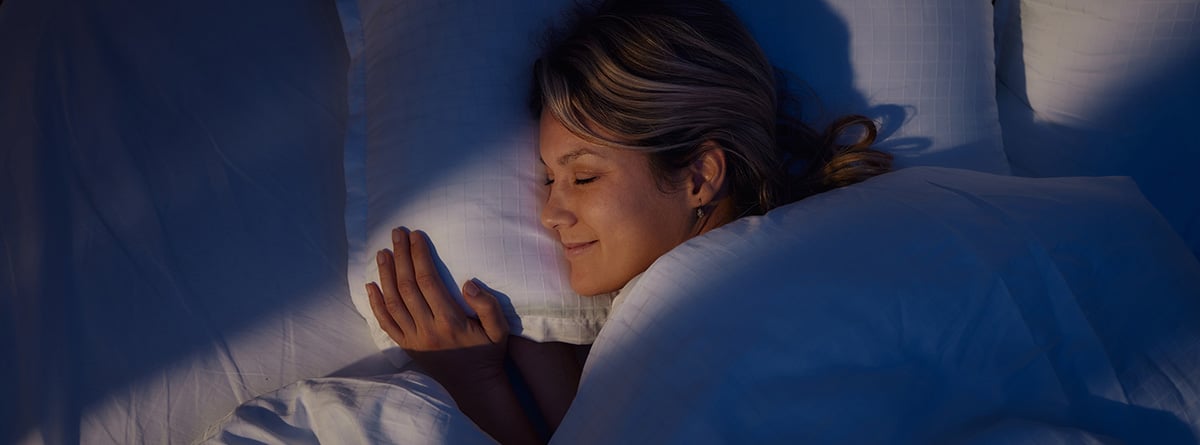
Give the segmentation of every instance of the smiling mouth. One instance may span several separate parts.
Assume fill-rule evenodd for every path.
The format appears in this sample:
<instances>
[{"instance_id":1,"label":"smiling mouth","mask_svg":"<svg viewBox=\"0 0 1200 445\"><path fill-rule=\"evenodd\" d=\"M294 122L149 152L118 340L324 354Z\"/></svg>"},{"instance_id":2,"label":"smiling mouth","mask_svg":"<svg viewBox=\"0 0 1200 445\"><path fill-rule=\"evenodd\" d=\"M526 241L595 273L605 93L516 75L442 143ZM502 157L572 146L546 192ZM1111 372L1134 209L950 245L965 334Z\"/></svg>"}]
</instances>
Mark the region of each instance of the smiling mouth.
<instances>
[{"instance_id":1,"label":"smiling mouth","mask_svg":"<svg viewBox=\"0 0 1200 445\"><path fill-rule=\"evenodd\" d=\"M593 246L598 242L596 241L589 241L591 242L579 243L573 243L563 244L565 256L570 257L575 256L581 254Z\"/></svg>"}]
</instances>

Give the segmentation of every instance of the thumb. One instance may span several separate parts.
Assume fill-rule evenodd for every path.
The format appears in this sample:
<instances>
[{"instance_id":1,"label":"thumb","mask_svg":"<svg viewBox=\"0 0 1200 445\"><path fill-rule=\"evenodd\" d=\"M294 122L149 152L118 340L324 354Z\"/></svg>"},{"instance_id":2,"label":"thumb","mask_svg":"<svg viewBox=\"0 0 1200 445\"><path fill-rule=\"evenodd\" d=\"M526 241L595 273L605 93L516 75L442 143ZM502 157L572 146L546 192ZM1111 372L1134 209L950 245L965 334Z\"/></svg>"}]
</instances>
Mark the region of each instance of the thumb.
<instances>
[{"instance_id":1,"label":"thumb","mask_svg":"<svg viewBox=\"0 0 1200 445\"><path fill-rule=\"evenodd\" d=\"M477 279L470 279L463 285L463 293L466 302L477 314L480 322L486 334L491 341L498 344L507 339L509 329L507 321L498 301L491 292L478 283Z\"/></svg>"}]
</instances>

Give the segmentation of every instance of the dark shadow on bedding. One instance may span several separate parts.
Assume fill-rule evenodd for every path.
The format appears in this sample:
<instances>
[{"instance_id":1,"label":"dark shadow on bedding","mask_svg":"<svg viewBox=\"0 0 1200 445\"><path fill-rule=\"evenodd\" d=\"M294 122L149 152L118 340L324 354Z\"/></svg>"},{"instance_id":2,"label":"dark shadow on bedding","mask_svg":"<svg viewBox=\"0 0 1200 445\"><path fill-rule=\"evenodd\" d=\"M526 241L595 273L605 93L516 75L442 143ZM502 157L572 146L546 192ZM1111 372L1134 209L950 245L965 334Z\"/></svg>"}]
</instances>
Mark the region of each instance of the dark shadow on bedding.
<instances>
[{"instance_id":1,"label":"dark shadow on bedding","mask_svg":"<svg viewBox=\"0 0 1200 445\"><path fill-rule=\"evenodd\" d=\"M1000 115L1006 150L1015 174L1034 177L1119 175L1132 177L1150 202L1161 212L1188 244L1193 253L1200 257L1200 200L1197 196L1200 184L1194 168L1200 164L1200 140L1194 130L1194 112L1200 100L1200 84L1194 80L1200 76L1200 38L1194 34L1184 50L1151 71L1144 71L1138 80L1110 86L1106 91L1094 91L1094 102L1102 105L1082 117L1092 126L1059 124L1041 119L1029 105L1025 63L1019 55L1024 54L1020 4L1014 0L1009 7L1013 9L1003 52L1017 54L1012 64L1001 64L997 69L1005 74L998 86L997 99L1002 111ZM1101 42L1092 46L1097 48L1122 42ZM1084 73L1068 72L1085 82ZM1136 60L1132 66L1152 66Z\"/></svg>"},{"instance_id":2,"label":"dark shadow on bedding","mask_svg":"<svg viewBox=\"0 0 1200 445\"><path fill-rule=\"evenodd\" d=\"M1170 412L1120 403L1094 396L1084 396L1077 399L1077 407L1049 406L1010 407L1010 411L979 418L964 425L961 429L936 435L935 443L976 444L995 444L1028 441L1035 442L1053 437L1086 438L1102 438L1107 443L1121 443L1155 445L1175 444L1182 445L1195 444L1197 439L1187 425ZM1082 441L1065 443L1092 443Z\"/></svg>"},{"instance_id":3,"label":"dark shadow on bedding","mask_svg":"<svg viewBox=\"0 0 1200 445\"><path fill-rule=\"evenodd\" d=\"M271 323L275 314L336 296L346 301L325 304L353 314L346 290L342 167L347 57L334 4L325 1L257 3L253 8L234 1L183 3L130 0L103 3L43 0L13 0L0 10L0 59L10 61L0 73L0 163L0 246L4 247L0 352L4 352L3 415L0 442L11 443L39 426L48 444L80 442L80 415L99 401L194 354L228 354L237 334L252 327L292 335ZM247 389L289 382L255 383L253 375L241 377ZM236 373L229 368L193 371Z\"/></svg>"},{"instance_id":4,"label":"dark shadow on bedding","mask_svg":"<svg viewBox=\"0 0 1200 445\"><path fill-rule=\"evenodd\" d=\"M925 149L933 142L926 138L891 138L913 114L914 104L874 103L854 86L856 75L850 61L850 36L846 21L828 6L827 2L777 2L768 7L753 2L731 1L731 5L747 24L771 60L797 61L792 65L777 66L786 72L787 84L801 102L801 119L821 130L836 118L848 114L860 114L875 120L879 127L877 147L897 154Z\"/></svg>"}]
</instances>

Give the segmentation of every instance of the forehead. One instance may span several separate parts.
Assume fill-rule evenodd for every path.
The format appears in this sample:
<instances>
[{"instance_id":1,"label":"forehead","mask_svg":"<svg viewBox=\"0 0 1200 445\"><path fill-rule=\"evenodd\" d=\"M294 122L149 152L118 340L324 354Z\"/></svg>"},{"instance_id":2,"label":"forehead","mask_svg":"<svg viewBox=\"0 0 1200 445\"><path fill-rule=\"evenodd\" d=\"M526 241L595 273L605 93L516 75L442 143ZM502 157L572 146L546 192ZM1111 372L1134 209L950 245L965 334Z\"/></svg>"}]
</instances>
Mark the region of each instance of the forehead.
<instances>
[{"instance_id":1,"label":"forehead","mask_svg":"<svg viewBox=\"0 0 1200 445\"><path fill-rule=\"evenodd\" d=\"M543 162L554 164L564 164L585 155L593 155L603 158L613 149L590 143L572 133L549 113L542 113L539 125L539 149Z\"/></svg>"}]
</instances>

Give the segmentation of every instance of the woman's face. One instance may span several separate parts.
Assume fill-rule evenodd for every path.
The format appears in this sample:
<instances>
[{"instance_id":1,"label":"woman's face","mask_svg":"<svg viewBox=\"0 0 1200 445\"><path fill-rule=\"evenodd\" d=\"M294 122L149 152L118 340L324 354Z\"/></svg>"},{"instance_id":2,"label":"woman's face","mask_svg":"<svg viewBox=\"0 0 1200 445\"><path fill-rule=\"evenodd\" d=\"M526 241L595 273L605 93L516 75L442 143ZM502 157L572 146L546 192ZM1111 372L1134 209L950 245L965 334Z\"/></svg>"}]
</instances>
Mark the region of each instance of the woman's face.
<instances>
[{"instance_id":1,"label":"woman's face","mask_svg":"<svg viewBox=\"0 0 1200 445\"><path fill-rule=\"evenodd\" d=\"M595 295L618 290L662 255L687 239L694 231L694 205L689 205L685 190L664 193L659 189L650 169L647 157L640 153L591 144L571 133L548 113L542 113L540 124L540 155L546 170L548 197L541 215L542 224L557 234L570 267L571 287L581 295Z\"/></svg>"}]
</instances>

